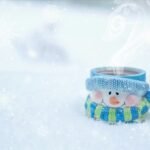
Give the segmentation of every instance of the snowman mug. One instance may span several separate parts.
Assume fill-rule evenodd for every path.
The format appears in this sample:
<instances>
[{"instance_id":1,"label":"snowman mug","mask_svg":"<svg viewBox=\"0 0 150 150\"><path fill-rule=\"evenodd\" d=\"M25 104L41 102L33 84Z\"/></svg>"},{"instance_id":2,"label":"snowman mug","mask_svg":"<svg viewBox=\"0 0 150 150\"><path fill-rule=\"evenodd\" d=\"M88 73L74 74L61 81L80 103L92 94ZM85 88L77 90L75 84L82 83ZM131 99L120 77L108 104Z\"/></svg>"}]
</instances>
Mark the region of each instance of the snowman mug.
<instances>
[{"instance_id":1,"label":"snowman mug","mask_svg":"<svg viewBox=\"0 0 150 150\"><path fill-rule=\"evenodd\" d=\"M90 91L86 101L85 103L86 115L97 120L102 120L107 122L111 124L111 123L124 122L126 123L141 122L146 118L146 115L150 107L150 96L149 85L146 81L146 73L144 70L136 68L126 67L103 67L99 68L91 69L91 73L90 77L86 80L86 87L88 91Z\"/></svg>"}]
</instances>

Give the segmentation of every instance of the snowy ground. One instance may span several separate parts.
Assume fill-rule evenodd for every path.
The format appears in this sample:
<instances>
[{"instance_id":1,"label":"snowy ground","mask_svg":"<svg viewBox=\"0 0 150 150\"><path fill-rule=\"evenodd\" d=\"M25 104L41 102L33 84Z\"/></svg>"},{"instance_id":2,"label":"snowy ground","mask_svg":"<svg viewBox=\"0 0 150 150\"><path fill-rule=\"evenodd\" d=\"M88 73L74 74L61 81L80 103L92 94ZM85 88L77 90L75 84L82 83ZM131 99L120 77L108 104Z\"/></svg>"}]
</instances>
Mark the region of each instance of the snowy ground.
<instances>
[{"instance_id":1,"label":"snowy ground","mask_svg":"<svg viewBox=\"0 0 150 150\"><path fill-rule=\"evenodd\" d=\"M150 120L148 120L144 123L127 125L123 124L115 125L109 125L102 122L97 122L85 117L84 110L84 99L83 95L84 91L84 84L82 75L79 70L73 70L64 68L66 71L60 70L45 74L35 73L1 73L1 77L0 79L1 85L0 87L1 91L0 95L1 99L0 104L0 111L1 115L0 120L0 148L4 150L35 150L40 150L44 149L46 150L53 149L60 150L64 149L71 150L82 150L105 149L109 150L122 149L124 150L129 149L135 149L139 150L143 149L148 150L150 147Z\"/></svg>"},{"instance_id":2,"label":"snowy ground","mask_svg":"<svg viewBox=\"0 0 150 150\"><path fill-rule=\"evenodd\" d=\"M133 24L128 20L129 25L125 31L123 30L125 27L122 22L126 25L123 18L117 18L121 24L117 37L112 35L110 27L105 34L103 30L109 19L109 14L105 15L97 10L90 10L60 6L56 7L49 5L21 5L2 3L0 6L0 17L2 21L0 27L0 38L1 42L0 47L0 107L0 150L90 150L99 149L114 150L118 149L125 150L150 150L150 117L149 115L147 121L141 124L127 124L109 125L105 123L92 120L86 117L84 111L84 106L85 98L87 94L84 83L91 67L95 67L103 65L125 65L142 67L148 72L150 72L150 66L148 65L150 53L149 48L149 29L139 23L138 21L130 33L130 28ZM56 51L45 51L42 49L53 49ZM122 32L127 33L122 35ZM48 15L49 13L54 15ZM148 22L145 24L148 26ZM102 35L105 35L104 39Z\"/></svg>"}]
</instances>

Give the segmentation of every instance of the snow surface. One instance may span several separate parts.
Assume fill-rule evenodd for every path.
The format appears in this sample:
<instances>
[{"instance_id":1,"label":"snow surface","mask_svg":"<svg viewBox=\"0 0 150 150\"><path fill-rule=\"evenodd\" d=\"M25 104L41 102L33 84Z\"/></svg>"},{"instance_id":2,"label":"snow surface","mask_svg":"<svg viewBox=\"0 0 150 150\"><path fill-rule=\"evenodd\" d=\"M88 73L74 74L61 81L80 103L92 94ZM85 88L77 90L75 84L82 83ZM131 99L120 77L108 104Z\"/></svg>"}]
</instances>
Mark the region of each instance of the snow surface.
<instances>
[{"instance_id":1,"label":"snow surface","mask_svg":"<svg viewBox=\"0 0 150 150\"><path fill-rule=\"evenodd\" d=\"M71 8L67 6L57 7L53 5L38 5L5 3L1 3L0 8L0 17L1 21L0 30L0 38L1 42L0 47L0 122L0 150L95 150L115 150L119 149L124 150L150 150L150 117L148 114L147 119L144 123L136 124L125 124L109 125L103 122L90 119L85 116L84 108L84 104L87 93L85 89L85 79L88 77L90 68L105 65L125 65L142 67L148 72L150 72L150 68L148 59L150 55L149 46L149 32L148 28L143 28L137 23L140 27L142 36L136 36L136 32L140 30L137 26L130 36L129 41L125 44L127 33L114 38L110 36L110 29L104 34L103 30L107 21L109 17L98 10L90 10L78 8ZM44 45L56 51L44 51ZM102 35L105 35L105 41L102 36ZM49 17L48 13L53 13Z\"/></svg>"}]
</instances>

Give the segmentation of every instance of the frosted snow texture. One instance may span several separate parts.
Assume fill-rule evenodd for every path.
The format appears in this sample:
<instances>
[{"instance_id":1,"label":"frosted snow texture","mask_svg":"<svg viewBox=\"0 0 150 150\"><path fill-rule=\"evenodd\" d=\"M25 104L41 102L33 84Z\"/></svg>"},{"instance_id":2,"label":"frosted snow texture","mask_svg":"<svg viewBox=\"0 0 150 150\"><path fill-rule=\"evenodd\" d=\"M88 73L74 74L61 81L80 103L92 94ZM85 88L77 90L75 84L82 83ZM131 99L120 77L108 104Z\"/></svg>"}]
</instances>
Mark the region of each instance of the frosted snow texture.
<instances>
[{"instance_id":1,"label":"frosted snow texture","mask_svg":"<svg viewBox=\"0 0 150 150\"><path fill-rule=\"evenodd\" d=\"M30 3L21 4L9 3L5 2L0 5L0 60L0 150L95 150L99 149L104 150L114 150L118 149L125 150L150 150L150 117L148 114L146 122L139 124L128 124L108 125L107 123L95 121L86 117L84 110L84 104L87 93L85 89L85 80L88 76L90 68L105 65L125 65L141 67L148 72L150 71L149 60L150 53L149 48L149 30L145 27L143 32L143 26L137 22L135 27L133 20L127 20L122 16L117 16L119 11L125 7L118 7L116 11L112 10L112 16L97 9L95 10L76 8L67 6L41 5L30 5ZM114 26L117 21L121 22L119 32ZM124 5L129 8L133 6L135 11L137 7L133 5ZM42 51L45 44L48 50ZM126 44L127 36L132 33ZM119 33L114 36L114 31ZM46 39L50 40L50 45ZM148 26L148 22L145 24Z\"/></svg>"}]
</instances>

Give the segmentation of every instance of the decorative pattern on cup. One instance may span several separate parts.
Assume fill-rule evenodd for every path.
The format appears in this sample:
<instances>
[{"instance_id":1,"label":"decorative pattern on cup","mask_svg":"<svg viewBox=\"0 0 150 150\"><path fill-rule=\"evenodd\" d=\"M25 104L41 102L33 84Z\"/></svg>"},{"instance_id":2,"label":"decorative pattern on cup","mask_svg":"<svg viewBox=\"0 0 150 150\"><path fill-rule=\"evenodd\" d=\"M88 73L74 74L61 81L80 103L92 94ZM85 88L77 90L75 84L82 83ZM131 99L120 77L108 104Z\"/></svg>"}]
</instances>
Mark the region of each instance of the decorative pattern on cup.
<instances>
[{"instance_id":1,"label":"decorative pattern on cup","mask_svg":"<svg viewBox=\"0 0 150 150\"><path fill-rule=\"evenodd\" d=\"M106 90L102 91L93 91L90 95L92 101L98 104L103 104L109 107L113 107L115 108L125 106L129 107L134 106L138 106L139 103L142 98L142 97L135 94L123 92L120 92L112 90Z\"/></svg>"}]
</instances>

